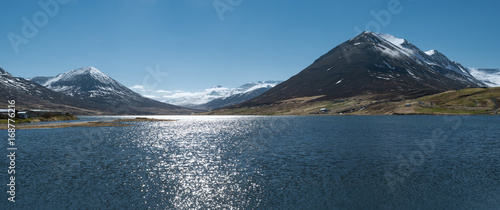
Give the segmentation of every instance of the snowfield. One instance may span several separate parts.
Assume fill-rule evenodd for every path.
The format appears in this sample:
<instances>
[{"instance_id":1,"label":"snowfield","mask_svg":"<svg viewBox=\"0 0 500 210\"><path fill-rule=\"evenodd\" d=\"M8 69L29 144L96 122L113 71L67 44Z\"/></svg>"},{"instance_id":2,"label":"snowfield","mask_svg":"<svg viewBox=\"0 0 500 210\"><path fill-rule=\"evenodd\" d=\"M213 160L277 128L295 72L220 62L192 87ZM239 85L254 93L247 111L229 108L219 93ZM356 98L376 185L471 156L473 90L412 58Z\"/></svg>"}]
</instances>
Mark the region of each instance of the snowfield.
<instances>
[{"instance_id":1,"label":"snowfield","mask_svg":"<svg viewBox=\"0 0 500 210\"><path fill-rule=\"evenodd\" d=\"M488 69L472 68L467 69L469 70L470 74L490 87L500 87L500 69Z\"/></svg>"}]
</instances>

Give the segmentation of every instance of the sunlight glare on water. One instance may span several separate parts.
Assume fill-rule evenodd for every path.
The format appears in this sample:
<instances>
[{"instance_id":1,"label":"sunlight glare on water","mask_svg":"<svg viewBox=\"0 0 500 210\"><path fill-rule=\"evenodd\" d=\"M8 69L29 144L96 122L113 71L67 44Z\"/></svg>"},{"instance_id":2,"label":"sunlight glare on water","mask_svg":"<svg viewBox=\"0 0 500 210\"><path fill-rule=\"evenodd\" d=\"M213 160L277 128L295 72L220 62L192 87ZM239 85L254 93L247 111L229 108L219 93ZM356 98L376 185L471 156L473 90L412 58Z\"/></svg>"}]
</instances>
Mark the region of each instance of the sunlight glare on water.
<instances>
[{"instance_id":1,"label":"sunlight glare on water","mask_svg":"<svg viewBox=\"0 0 500 210\"><path fill-rule=\"evenodd\" d=\"M251 180L257 178L260 172L258 167L252 166L251 162L239 152L257 148L258 138L254 133L267 133L272 130L278 132L283 131L284 125L262 124L254 122L258 117L243 118L239 117L182 117L179 121L172 123L158 122L150 123L146 126L141 126L140 135L131 142L142 150L144 154L150 154L144 158L144 166L139 169L138 173L147 172L140 191L152 196L162 198L167 202L180 209L193 208L234 208L249 205L247 204L258 205L261 198L249 195L258 195L261 186Z\"/></svg>"}]
</instances>

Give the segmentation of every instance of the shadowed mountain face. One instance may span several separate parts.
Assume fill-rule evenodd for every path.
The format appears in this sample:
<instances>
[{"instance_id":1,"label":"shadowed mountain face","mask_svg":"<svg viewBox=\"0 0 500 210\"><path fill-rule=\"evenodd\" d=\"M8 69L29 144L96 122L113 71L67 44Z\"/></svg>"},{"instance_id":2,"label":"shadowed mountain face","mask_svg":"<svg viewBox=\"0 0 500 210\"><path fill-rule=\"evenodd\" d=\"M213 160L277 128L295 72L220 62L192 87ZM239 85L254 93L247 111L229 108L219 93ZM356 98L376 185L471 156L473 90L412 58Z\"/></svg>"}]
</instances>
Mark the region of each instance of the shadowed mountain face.
<instances>
[{"instance_id":1,"label":"shadowed mountain face","mask_svg":"<svg viewBox=\"0 0 500 210\"><path fill-rule=\"evenodd\" d=\"M235 106L239 107L269 104L279 101L293 98L325 95L317 100L326 100L370 94L382 98L391 99L403 97L408 98L413 98L425 95L469 87L482 87L486 85L472 77L468 71L458 63L451 61L442 54L434 50L423 52L412 44L403 39L399 39L387 34L378 34L370 32L364 32L358 36L341 44L322 56L309 66L298 74L283 82L256 98Z\"/></svg>"},{"instance_id":2,"label":"shadowed mountain face","mask_svg":"<svg viewBox=\"0 0 500 210\"><path fill-rule=\"evenodd\" d=\"M15 100L17 109L23 108L25 109L29 108L34 109L32 108L55 109L80 114L95 114L101 107L99 104L79 99L60 93L51 90L31 81L15 77L4 70L0 68L0 92L3 92L0 96L0 105L7 108L7 100Z\"/></svg>"}]
</instances>

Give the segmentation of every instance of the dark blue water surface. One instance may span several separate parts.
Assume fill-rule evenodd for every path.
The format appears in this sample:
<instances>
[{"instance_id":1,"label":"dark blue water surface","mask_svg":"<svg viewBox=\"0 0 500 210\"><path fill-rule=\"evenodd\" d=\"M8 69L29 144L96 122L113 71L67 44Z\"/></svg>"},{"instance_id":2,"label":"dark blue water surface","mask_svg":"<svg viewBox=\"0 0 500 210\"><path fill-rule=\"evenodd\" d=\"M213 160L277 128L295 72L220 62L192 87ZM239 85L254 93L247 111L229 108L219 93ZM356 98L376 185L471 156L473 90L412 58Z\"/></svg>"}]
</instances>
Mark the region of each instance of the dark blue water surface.
<instances>
[{"instance_id":1,"label":"dark blue water surface","mask_svg":"<svg viewBox=\"0 0 500 210\"><path fill-rule=\"evenodd\" d=\"M77 128L17 130L16 199L15 205L7 201L7 157L3 155L1 179L4 194L0 202L2 209L142 209L146 208L175 209L207 208L278 209L500 209L500 117L493 116L318 116L251 117L162 116L180 120L169 122L131 122L136 126L124 127ZM7 155L6 143L1 143L0 151ZM7 138L7 131L2 131L3 135Z\"/></svg>"}]
</instances>

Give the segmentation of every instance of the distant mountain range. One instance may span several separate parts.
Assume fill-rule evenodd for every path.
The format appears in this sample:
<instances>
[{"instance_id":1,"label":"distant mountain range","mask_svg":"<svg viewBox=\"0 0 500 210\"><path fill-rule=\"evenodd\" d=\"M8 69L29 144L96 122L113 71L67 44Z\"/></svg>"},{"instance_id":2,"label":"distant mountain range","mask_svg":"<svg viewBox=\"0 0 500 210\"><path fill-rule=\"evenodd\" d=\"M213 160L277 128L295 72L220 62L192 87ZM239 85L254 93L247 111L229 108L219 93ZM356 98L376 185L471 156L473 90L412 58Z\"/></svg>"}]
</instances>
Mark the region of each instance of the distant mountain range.
<instances>
[{"instance_id":1,"label":"distant mountain range","mask_svg":"<svg viewBox=\"0 0 500 210\"><path fill-rule=\"evenodd\" d=\"M247 108L245 113L252 114L253 107L269 106L271 111L260 113L275 113L284 107L288 110L295 102L336 101L345 98L391 101L418 98L422 96L470 87L500 87L500 69L488 69L466 68L459 63L449 59L443 54L435 50L423 51L406 40L397 38L391 35L368 32L363 33L339 45L320 57L309 66L286 81L263 81L246 84L236 88L229 88L218 86L197 92L146 90L142 86L126 87L93 67L85 67L50 77L41 75L30 80L16 77L0 68L0 89L2 93L0 105L5 105L7 100L16 99L18 107L66 110L76 114L187 114L204 110L211 110L229 107L223 110Z\"/></svg>"},{"instance_id":2,"label":"distant mountain range","mask_svg":"<svg viewBox=\"0 0 500 210\"><path fill-rule=\"evenodd\" d=\"M163 102L180 106L203 110L211 110L228 106L240 103L253 98L265 92L280 83L280 81L261 81L257 82L251 82L235 88L231 88L219 86L215 86L198 92L172 91L154 90L146 90L141 86L136 86L130 88L134 90L143 95Z\"/></svg>"},{"instance_id":3,"label":"distant mountain range","mask_svg":"<svg viewBox=\"0 0 500 210\"><path fill-rule=\"evenodd\" d=\"M264 81L266 82L251 83L241 86L237 89L241 88L242 92L236 91L232 92L229 96L214 99L209 102L191 107L204 110L212 110L220 108L226 107L247 101L256 97L264 93L273 87L280 83L276 81ZM251 87L245 90L244 86Z\"/></svg>"},{"instance_id":4,"label":"distant mountain range","mask_svg":"<svg viewBox=\"0 0 500 210\"><path fill-rule=\"evenodd\" d=\"M450 60L443 54L435 50L425 52L404 39L400 39L388 34L381 34L370 32L363 33L337 46L319 58L301 72L271 89L263 94L253 99L229 108L238 108L287 103L290 99L301 98L312 98L316 101L325 101L358 96L364 96L375 99L398 100L408 98L415 98L427 95L470 87L486 87L487 85L472 76L467 68L456 62Z\"/></svg>"},{"instance_id":5,"label":"distant mountain range","mask_svg":"<svg viewBox=\"0 0 500 210\"><path fill-rule=\"evenodd\" d=\"M467 69L469 70L470 74L474 76L477 79L481 81L485 84L491 87L500 87L500 69L490 69L472 68Z\"/></svg>"},{"instance_id":6,"label":"distant mountain range","mask_svg":"<svg viewBox=\"0 0 500 210\"><path fill-rule=\"evenodd\" d=\"M67 110L76 114L187 114L204 110L211 110L240 103L253 98L263 93L278 84L279 81L262 81L246 84L236 88L226 88L219 86L211 88L201 92L192 93L188 92L177 92L169 97L163 98L163 102L156 101L154 96L142 93L152 99L141 95L126 87L94 67L85 67L54 76L38 76L30 79L16 78L1 68L0 78L3 82L0 85L1 90L6 93L3 98L8 99L13 98L18 99L25 108L38 108ZM172 105L167 103L177 104Z\"/></svg>"},{"instance_id":7,"label":"distant mountain range","mask_svg":"<svg viewBox=\"0 0 500 210\"><path fill-rule=\"evenodd\" d=\"M31 80L14 77L2 69L0 73L0 91L7 93L1 97L7 99L11 98L15 99L26 108L38 108L67 110L77 114L129 114L133 115L148 114L188 114L194 112L195 110L167 104L146 98L134 92L103 73L95 68L91 67L78 69L52 77L36 77Z\"/></svg>"}]
</instances>

